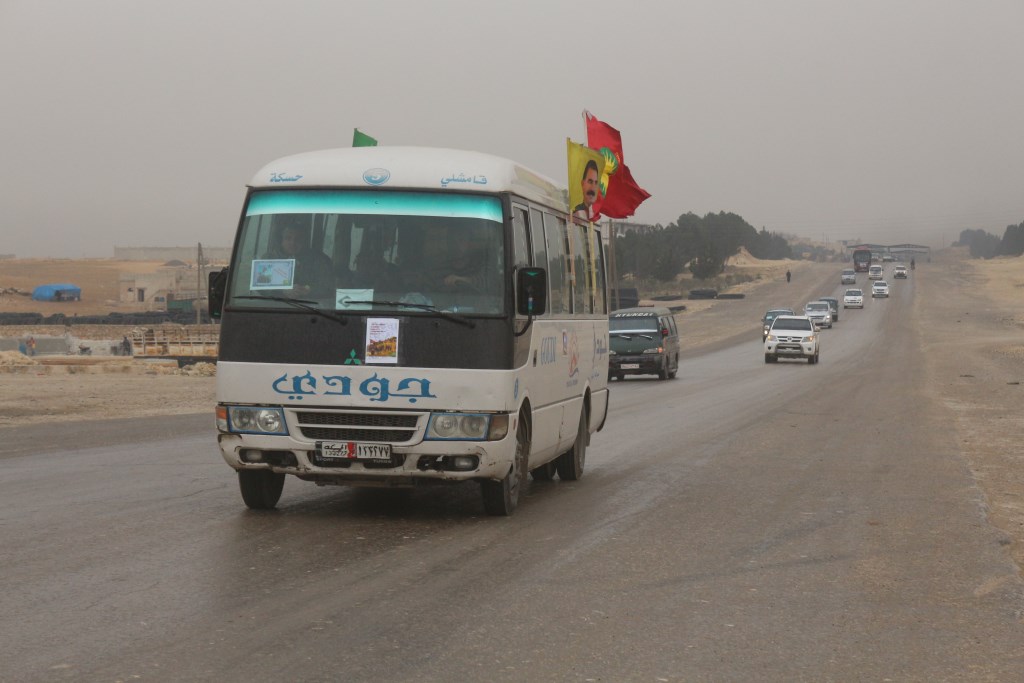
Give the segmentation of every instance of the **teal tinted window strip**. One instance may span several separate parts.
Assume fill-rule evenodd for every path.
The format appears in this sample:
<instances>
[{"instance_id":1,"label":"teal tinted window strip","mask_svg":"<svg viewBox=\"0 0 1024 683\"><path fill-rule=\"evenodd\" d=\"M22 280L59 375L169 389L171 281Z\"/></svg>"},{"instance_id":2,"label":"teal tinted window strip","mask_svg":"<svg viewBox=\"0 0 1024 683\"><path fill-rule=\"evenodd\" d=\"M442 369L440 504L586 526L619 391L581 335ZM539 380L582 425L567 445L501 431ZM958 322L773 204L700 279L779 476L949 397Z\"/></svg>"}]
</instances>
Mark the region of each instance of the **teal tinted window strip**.
<instances>
[{"instance_id":1,"label":"teal tinted window strip","mask_svg":"<svg viewBox=\"0 0 1024 683\"><path fill-rule=\"evenodd\" d=\"M496 197L460 195L437 193L377 192L371 191L329 191L303 191L257 192L252 195L246 210L246 216L289 213L307 214L320 213L423 216L484 219L498 222L502 220L501 202Z\"/></svg>"}]
</instances>

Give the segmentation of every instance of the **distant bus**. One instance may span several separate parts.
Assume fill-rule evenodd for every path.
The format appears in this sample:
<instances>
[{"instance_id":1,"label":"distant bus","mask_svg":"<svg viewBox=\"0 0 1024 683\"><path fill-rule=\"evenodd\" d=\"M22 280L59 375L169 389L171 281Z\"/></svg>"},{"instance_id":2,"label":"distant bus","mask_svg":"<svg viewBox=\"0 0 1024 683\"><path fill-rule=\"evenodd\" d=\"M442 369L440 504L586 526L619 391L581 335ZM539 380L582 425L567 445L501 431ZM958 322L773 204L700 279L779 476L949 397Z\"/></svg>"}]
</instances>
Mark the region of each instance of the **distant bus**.
<instances>
[{"instance_id":1,"label":"distant bus","mask_svg":"<svg viewBox=\"0 0 1024 683\"><path fill-rule=\"evenodd\" d=\"M527 478L575 480L582 476L590 435L604 425L608 407L609 336L604 254L600 232L570 218L564 189L517 163L485 154L427 148L366 147L315 152L278 159L259 171L249 185L228 272L211 275L210 312L221 320L216 407L220 449L227 464L237 471L243 501L252 509L275 507L286 475L318 484L395 487L444 482L478 481L487 513L510 515L521 497Z\"/></svg>"},{"instance_id":2,"label":"distant bus","mask_svg":"<svg viewBox=\"0 0 1024 683\"><path fill-rule=\"evenodd\" d=\"M855 249L852 254L852 258L854 265L854 270L857 272L867 272L872 261L872 253L870 249Z\"/></svg>"}]
</instances>

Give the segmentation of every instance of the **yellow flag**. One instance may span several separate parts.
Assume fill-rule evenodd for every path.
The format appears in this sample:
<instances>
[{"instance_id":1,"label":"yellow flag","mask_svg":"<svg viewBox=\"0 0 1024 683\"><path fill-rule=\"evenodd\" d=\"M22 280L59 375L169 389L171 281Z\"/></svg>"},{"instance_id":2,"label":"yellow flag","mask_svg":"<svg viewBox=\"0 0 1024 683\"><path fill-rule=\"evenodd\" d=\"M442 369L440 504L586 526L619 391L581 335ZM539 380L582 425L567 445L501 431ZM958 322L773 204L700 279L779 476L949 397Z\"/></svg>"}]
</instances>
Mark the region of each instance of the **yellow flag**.
<instances>
[{"instance_id":1,"label":"yellow flag","mask_svg":"<svg viewBox=\"0 0 1024 683\"><path fill-rule=\"evenodd\" d=\"M571 212L576 216L588 221L592 220L595 214L594 205L601 201L600 181L604 172L605 160L600 152L571 141L567 138L568 179L569 205Z\"/></svg>"}]
</instances>

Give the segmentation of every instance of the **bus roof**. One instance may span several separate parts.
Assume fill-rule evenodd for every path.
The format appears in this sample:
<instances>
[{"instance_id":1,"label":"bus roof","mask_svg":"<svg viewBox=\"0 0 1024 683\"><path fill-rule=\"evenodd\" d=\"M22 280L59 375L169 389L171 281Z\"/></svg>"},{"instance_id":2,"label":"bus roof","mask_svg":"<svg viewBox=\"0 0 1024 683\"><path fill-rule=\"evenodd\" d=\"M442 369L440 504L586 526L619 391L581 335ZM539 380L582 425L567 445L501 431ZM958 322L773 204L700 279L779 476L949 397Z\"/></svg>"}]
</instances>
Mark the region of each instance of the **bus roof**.
<instances>
[{"instance_id":1,"label":"bus roof","mask_svg":"<svg viewBox=\"0 0 1024 683\"><path fill-rule=\"evenodd\" d=\"M418 189L492 193L508 192L564 212L568 211L567 190L548 178L510 160L484 153L438 148L385 146L332 149L308 152L279 158L264 166L253 178L249 186L255 188L322 187Z\"/></svg>"}]
</instances>

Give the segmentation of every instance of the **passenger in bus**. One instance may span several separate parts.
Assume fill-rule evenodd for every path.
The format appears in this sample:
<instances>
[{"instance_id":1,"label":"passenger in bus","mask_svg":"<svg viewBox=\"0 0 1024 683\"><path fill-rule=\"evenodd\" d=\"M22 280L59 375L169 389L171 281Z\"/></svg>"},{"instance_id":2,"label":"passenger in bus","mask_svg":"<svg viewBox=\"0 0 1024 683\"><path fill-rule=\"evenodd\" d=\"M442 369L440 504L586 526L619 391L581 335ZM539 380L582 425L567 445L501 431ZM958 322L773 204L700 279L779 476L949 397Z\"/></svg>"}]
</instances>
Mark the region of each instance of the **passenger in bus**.
<instances>
[{"instance_id":1,"label":"passenger in bus","mask_svg":"<svg viewBox=\"0 0 1024 683\"><path fill-rule=\"evenodd\" d=\"M487 289L488 281L485 268L487 260L486 248L478 240L455 229L449 229L446 253L434 269L434 284L438 289L450 291L472 291L482 293Z\"/></svg>"},{"instance_id":2,"label":"passenger in bus","mask_svg":"<svg viewBox=\"0 0 1024 683\"><path fill-rule=\"evenodd\" d=\"M395 291L400 289L398 269L396 265L387 260L385 253L388 249L383 240L374 235L367 237L353 263L353 268L342 267L338 277L338 287L343 288L368 288Z\"/></svg>"},{"instance_id":3,"label":"passenger in bus","mask_svg":"<svg viewBox=\"0 0 1024 683\"><path fill-rule=\"evenodd\" d=\"M325 298L333 295L333 266L329 257L322 252L311 247L309 226L301 224L301 217L289 217L285 220L279 219L278 223L283 223L279 230L275 247L268 258L295 259L295 267L293 293L301 297Z\"/></svg>"}]
</instances>

